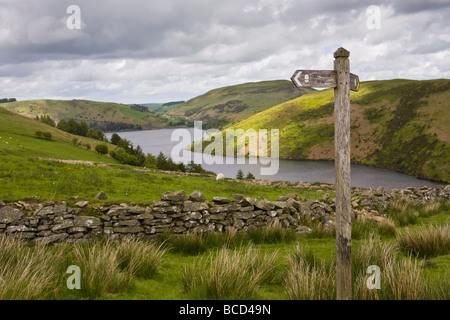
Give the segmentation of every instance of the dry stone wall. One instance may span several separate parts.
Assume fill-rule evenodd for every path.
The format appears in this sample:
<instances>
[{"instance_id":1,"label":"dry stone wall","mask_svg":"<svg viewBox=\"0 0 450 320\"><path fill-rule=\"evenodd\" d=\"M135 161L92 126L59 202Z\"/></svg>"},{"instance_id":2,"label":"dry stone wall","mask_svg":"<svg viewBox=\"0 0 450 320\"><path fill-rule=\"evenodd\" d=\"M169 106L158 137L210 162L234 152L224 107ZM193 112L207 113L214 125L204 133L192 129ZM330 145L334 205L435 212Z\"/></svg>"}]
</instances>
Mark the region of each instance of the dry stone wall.
<instances>
[{"instance_id":1,"label":"dry stone wall","mask_svg":"<svg viewBox=\"0 0 450 320\"><path fill-rule=\"evenodd\" d=\"M308 228L303 225L305 221L318 220L324 224L325 228L333 228L334 214L334 201L327 193L319 200L300 200L295 193L279 197L277 201L259 200L241 195L236 195L231 199L220 197L214 197L208 202L200 191L195 191L188 195L185 191L165 192L159 200L146 207L126 204L116 205L106 205L97 208L95 214L87 215L87 208L92 209L87 201L79 201L74 208L68 206L66 202L58 203L50 202L36 206L22 201L8 205L0 201L0 235L4 235L44 244L52 244L62 242L86 242L101 235L111 239L119 239L131 236L150 240L167 231L177 235L189 233L223 232L231 228L238 230L249 230L269 225L276 222L285 228L293 228L299 233L308 232ZM381 189L373 190L354 190L352 201L353 212L366 214L370 216L383 216L376 209L386 207L391 201L403 197L408 197L418 203L424 203L429 201L450 199L450 186L442 187L385 191Z\"/></svg>"}]
</instances>

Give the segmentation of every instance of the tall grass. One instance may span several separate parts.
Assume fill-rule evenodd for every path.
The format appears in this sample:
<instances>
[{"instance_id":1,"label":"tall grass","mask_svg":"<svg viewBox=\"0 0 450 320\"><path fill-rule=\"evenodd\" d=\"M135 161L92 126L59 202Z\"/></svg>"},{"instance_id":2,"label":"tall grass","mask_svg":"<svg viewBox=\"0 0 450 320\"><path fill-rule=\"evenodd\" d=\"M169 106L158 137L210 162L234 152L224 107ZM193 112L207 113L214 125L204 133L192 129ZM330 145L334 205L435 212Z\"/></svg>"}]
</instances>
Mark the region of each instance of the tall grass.
<instances>
[{"instance_id":1,"label":"tall grass","mask_svg":"<svg viewBox=\"0 0 450 320\"><path fill-rule=\"evenodd\" d=\"M439 255L444 255L450 253L450 225L449 224L442 226L435 226L431 225L414 228L406 228L399 233L397 237L397 242L400 250L407 254L411 254L415 256L426 257L428 258Z\"/></svg>"},{"instance_id":2,"label":"tall grass","mask_svg":"<svg viewBox=\"0 0 450 320\"><path fill-rule=\"evenodd\" d=\"M251 241L256 244L269 243L289 243L297 239L297 235L293 229L287 229L283 228L279 220L275 220L267 226L253 230L248 232L248 235Z\"/></svg>"},{"instance_id":3,"label":"tall grass","mask_svg":"<svg viewBox=\"0 0 450 320\"><path fill-rule=\"evenodd\" d=\"M212 249L219 249L223 247L232 248L237 248L252 244L290 243L296 240L298 237L294 230L281 227L283 226L277 220L266 226L247 231L238 231L233 228L229 228L226 232L198 233L189 233L179 236L167 233L160 236L159 243L165 243L166 248L175 253L180 253L190 255L197 255L202 254Z\"/></svg>"},{"instance_id":4,"label":"tall grass","mask_svg":"<svg viewBox=\"0 0 450 320\"><path fill-rule=\"evenodd\" d=\"M185 289L198 299L228 299L232 300L237 299L250 299L254 298L262 284L270 281L273 275L276 264L277 252L269 255L262 255L252 246L245 248L241 248L237 250L230 250L226 248L222 248L215 253L210 253L208 257L186 266L184 271L183 278Z\"/></svg>"},{"instance_id":5,"label":"tall grass","mask_svg":"<svg viewBox=\"0 0 450 320\"><path fill-rule=\"evenodd\" d=\"M41 245L30 246L18 240L5 237L0 237L0 300L31 300L52 298L56 293L60 279L59 266L62 260L57 255L51 252Z\"/></svg>"},{"instance_id":6,"label":"tall grass","mask_svg":"<svg viewBox=\"0 0 450 320\"><path fill-rule=\"evenodd\" d=\"M397 200L396 200L391 203L388 208L388 213L393 220L400 226L405 226L416 223L420 213L416 210L417 206L413 201L408 198L402 198Z\"/></svg>"},{"instance_id":7,"label":"tall grass","mask_svg":"<svg viewBox=\"0 0 450 320\"><path fill-rule=\"evenodd\" d=\"M83 298L94 299L98 298L104 293L118 293L127 289L132 277L130 270L121 271L119 267L119 261L117 257L117 251L115 247L110 241L103 243L97 242L86 244L75 244L73 248L74 259L73 264L81 268L81 288L80 293Z\"/></svg>"},{"instance_id":8,"label":"tall grass","mask_svg":"<svg viewBox=\"0 0 450 320\"><path fill-rule=\"evenodd\" d=\"M317 259L310 248L306 248L297 246L294 250L288 257L289 267L284 285L290 300L330 300L336 298L336 284L335 280L336 276L336 271L334 263L327 265L324 260Z\"/></svg>"},{"instance_id":9,"label":"tall grass","mask_svg":"<svg viewBox=\"0 0 450 320\"><path fill-rule=\"evenodd\" d=\"M166 250L162 248L163 244L159 245L159 246L153 243L140 241L133 239L129 239L121 241L117 248L117 257L119 264L119 268L124 271L126 271L134 276L148 279L152 277L160 271L162 265L163 257L166 251Z\"/></svg>"},{"instance_id":10,"label":"tall grass","mask_svg":"<svg viewBox=\"0 0 450 320\"><path fill-rule=\"evenodd\" d=\"M370 290L367 286L367 281L368 275L365 276L361 274L356 279L354 287L354 299L373 300L415 300L422 299L426 296L423 283L422 272L416 260L407 259L397 260L392 257L390 257L381 269L381 287L379 290L375 289Z\"/></svg>"}]
</instances>

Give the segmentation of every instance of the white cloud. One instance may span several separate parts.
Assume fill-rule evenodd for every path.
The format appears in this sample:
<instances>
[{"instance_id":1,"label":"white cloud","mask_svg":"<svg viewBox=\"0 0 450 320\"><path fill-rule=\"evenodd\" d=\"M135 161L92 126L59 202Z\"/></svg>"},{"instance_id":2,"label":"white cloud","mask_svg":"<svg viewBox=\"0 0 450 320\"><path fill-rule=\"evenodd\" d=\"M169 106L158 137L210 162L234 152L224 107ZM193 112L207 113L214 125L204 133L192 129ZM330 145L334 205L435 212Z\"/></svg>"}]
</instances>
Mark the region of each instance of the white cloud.
<instances>
[{"instance_id":1,"label":"white cloud","mask_svg":"<svg viewBox=\"0 0 450 320\"><path fill-rule=\"evenodd\" d=\"M187 99L217 87L251 81L275 79L288 79L297 68L329 69L333 67L333 53L340 45L349 50L352 70L360 75L361 80L400 78L424 79L450 77L449 59L450 55L450 7L446 1L371 1L381 7L381 30L368 30L366 23L366 10L368 5L355 0L324 1L262 0L243 3L239 0L219 1L196 0L190 1L173 0L143 1L77 1L83 22L81 30L67 30L66 25L68 3L56 0L38 2L30 0L10 1L3 0L0 10L0 96L15 97L19 99L56 98L85 98L95 100L124 102L152 102Z\"/></svg>"}]
</instances>

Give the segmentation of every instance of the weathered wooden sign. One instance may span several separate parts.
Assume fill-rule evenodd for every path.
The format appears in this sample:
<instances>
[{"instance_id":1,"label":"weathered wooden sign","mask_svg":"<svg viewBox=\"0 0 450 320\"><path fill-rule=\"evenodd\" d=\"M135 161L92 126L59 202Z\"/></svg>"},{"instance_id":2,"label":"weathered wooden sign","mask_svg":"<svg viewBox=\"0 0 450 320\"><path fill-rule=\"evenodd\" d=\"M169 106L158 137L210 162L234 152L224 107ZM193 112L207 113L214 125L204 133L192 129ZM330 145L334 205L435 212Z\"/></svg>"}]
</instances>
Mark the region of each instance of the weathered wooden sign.
<instances>
[{"instance_id":1,"label":"weathered wooden sign","mask_svg":"<svg viewBox=\"0 0 450 320\"><path fill-rule=\"evenodd\" d=\"M339 48L334 54L334 70L297 70L291 78L292 81L296 87L334 88L335 145L336 201L336 270L337 300L348 300L352 299L351 275L351 210L350 155L350 90L358 91L360 85L358 76L350 73L349 56L349 52L343 48Z\"/></svg>"},{"instance_id":2,"label":"weathered wooden sign","mask_svg":"<svg viewBox=\"0 0 450 320\"><path fill-rule=\"evenodd\" d=\"M336 77L337 75L335 70L297 70L291 78L292 82L299 88L303 87L324 88L336 88ZM359 77L354 74L350 74L350 90L355 91L359 91Z\"/></svg>"}]
</instances>

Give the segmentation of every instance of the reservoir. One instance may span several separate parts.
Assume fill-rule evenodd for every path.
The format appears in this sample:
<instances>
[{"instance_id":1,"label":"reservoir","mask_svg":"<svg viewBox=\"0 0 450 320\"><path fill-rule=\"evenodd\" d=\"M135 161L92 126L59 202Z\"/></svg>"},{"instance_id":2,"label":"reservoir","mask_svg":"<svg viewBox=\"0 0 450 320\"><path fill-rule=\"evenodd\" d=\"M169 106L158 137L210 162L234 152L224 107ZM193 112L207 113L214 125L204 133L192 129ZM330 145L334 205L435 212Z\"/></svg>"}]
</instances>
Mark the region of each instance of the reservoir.
<instances>
[{"instance_id":1,"label":"reservoir","mask_svg":"<svg viewBox=\"0 0 450 320\"><path fill-rule=\"evenodd\" d=\"M206 170L212 171L216 173L223 173L226 178L235 178L238 170L241 169L246 176L249 171L258 179L287 181L298 182L306 182L335 183L334 161L300 160L279 160L279 171L274 175L260 175L260 167L269 167L259 162L256 164L249 164L249 159L245 159L245 164L237 164L237 158L230 159L235 164L226 164L225 159L223 164L215 164L209 165L202 163L202 167ZM382 187L388 190L393 189L400 189L410 187L431 187L441 184L435 182L416 178L393 170L372 167L363 165L351 164L351 181L352 187L370 188L374 189ZM145 154L150 153L156 156L161 152L169 158L175 146L180 146L180 141L171 141L172 132L177 129L161 129L159 130L150 130L123 132L116 132L119 136L132 142L135 147L139 144ZM194 155L192 152L185 150L185 154L194 161ZM185 130L189 131L192 138L194 137L194 128L186 128ZM183 141L183 147L188 145L193 142L192 141ZM113 133L105 133L109 140Z\"/></svg>"}]
</instances>

